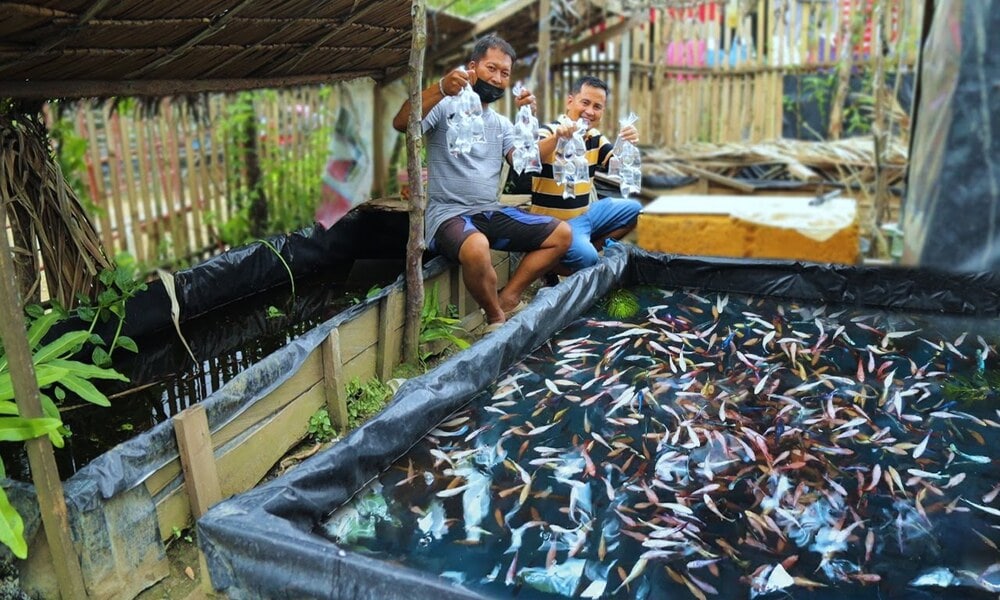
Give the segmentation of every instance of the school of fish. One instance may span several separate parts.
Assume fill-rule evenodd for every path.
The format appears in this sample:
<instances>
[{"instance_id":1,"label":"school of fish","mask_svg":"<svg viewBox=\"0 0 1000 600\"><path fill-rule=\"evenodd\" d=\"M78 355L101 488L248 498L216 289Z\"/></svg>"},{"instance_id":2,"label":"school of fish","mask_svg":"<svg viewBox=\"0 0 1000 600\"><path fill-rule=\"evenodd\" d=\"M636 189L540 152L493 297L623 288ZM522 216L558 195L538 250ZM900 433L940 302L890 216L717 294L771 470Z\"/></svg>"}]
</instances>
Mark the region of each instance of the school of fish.
<instances>
[{"instance_id":1,"label":"school of fish","mask_svg":"<svg viewBox=\"0 0 1000 600\"><path fill-rule=\"evenodd\" d=\"M767 299L656 290L654 299L630 322L602 320L591 311L509 371L481 398L443 422L381 479L381 493L415 524L415 540L422 545L490 546L493 558L481 567L462 565L437 573L470 587L498 593L523 589L571 597L683 597L753 597L794 594L796 590L889 590L959 587L979 593L1000 592L1000 481L994 472L991 442L1000 423L1000 412L993 407L965 405L941 395L942 385L957 373L975 376L996 362L996 344L973 331L945 339L918 320L876 311L830 310ZM941 531L964 527L960 537L975 564L956 563L951 546L940 543ZM375 539L360 545L377 552Z\"/></svg>"}]
</instances>

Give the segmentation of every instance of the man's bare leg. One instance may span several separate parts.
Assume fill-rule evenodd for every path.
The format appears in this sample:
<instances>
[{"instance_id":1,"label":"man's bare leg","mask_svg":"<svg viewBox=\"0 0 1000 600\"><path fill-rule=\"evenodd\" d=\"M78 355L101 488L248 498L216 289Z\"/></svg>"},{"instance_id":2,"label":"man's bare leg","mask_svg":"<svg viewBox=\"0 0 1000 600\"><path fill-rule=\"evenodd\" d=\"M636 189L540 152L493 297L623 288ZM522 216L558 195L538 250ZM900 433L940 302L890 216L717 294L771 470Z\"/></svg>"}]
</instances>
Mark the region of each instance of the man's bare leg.
<instances>
[{"instance_id":1,"label":"man's bare leg","mask_svg":"<svg viewBox=\"0 0 1000 600\"><path fill-rule=\"evenodd\" d=\"M543 242L539 249L526 253L504 288L498 295L500 308L505 311L509 311L516 307L521 300L521 296L525 289L536 279L553 268L567 251L572 239L571 229L567 223L561 221L556 229Z\"/></svg>"},{"instance_id":2,"label":"man's bare leg","mask_svg":"<svg viewBox=\"0 0 1000 600\"><path fill-rule=\"evenodd\" d=\"M505 314L501 306L496 288L498 279L492 263L488 239L481 233L477 232L468 237L463 243L459 251L459 260L462 266L464 284L477 303L485 311L487 323L503 323L505 319Z\"/></svg>"}]
</instances>

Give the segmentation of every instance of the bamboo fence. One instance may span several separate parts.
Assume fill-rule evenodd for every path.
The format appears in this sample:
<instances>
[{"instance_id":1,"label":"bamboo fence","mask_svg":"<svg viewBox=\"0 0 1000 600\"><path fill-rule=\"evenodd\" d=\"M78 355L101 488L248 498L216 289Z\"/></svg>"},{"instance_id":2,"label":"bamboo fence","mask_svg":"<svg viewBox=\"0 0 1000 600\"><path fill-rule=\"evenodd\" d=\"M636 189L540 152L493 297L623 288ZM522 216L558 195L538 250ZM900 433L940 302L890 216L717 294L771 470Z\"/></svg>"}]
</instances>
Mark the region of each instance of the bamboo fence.
<instances>
[{"instance_id":1,"label":"bamboo fence","mask_svg":"<svg viewBox=\"0 0 1000 600\"><path fill-rule=\"evenodd\" d=\"M850 48L854 65L870 66L874 60L871 48L875 2L885 3L888 16L883 37L889 49L893 71L904 72L915 66L922 18L922 3L898 0L713 0L672 3L670 8L651 8L629 35L605 41L580 50L553 67L552 93L546 101L546 115L560 114L572 82L581 75L595 75L607 81L617 97L627 88L628 102L622 103L611 97L602 122L603 130L615 132L623 104L637 115L641 140L659 146L670 146L693 142L754 142L781 138L785 75L835 72L843 48ZM628 81L623 81L622 52L629 52Z\"/></svg>"},{"instance_id":2,"label":"bamboo fence","mask_svg":"<svg viewBox=\"0 0 1000 600\"><path fill-rule=\"evenodd\" d=\"M303 87L241 95L210 95L193 104L177 98L160 99L154 107L136 104L80 103L70 116L76 135L86 140L82 172L74 174L83 182L83 190L106 251L113 256L125 250L147 268L184 265L221 251L246 218L246 207L250 200L252 185L246 167L247 144L245 127L233 115L250 101L257 139L256 150L262 169L261 188L268 201L270 233L299 228L312 222L329 139L337 114L337 95L322 87Z\"/></svg>"}]
</instances>

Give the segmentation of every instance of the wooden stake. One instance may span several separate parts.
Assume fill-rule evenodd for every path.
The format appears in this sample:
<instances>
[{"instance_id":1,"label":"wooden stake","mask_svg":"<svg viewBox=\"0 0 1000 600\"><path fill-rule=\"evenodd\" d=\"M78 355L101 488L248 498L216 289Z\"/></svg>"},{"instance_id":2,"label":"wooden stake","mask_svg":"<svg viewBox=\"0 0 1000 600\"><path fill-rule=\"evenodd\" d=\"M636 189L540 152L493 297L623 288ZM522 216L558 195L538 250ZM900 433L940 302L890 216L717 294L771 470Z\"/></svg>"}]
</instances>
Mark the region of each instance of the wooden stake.
<instances>
[{"instance_id":1,"label":"wooden stake","mask_svg":"<svg viewBox=\"0 0 1000 600\"><path fill-rule=\"evenodd\" d=\"M405 362L415 363L419 356L419 339L424 293L422 275L422 255L425 245L423 230L426 203L422 178L422 128L421 124L423 63L426 40L426 15L425 0L413 0L411 6L413 18L411 51L409 61L409 88L410 111L407 128L407 167L409 178L409 236L406 251L406 303L403 345L403 357Z\"/></svg>"},{"instance_id":2,"label":"wooden stake","mask_svg":"<svg viewBox=\"0 0 1000 600\"><path fill-rule=\"evenodd\" d=\"M72 541L64 495L50 440L46 435L25 442L33 482L36 490L42 522L52 559L52 563L61 597L66 600L86 598L82 569ZM22 301L18 291L7 235L0 235L0 340L5 348L18 412L23 418L39 418L43 416L31 353L27 340ZM0 232L6 232L6 212L0 208Z\"/></svg>"},{"instance_id":3,"label":"wooden stake","mask_svg":"<svg viewBox=\"0 0 1000 600\"><path fill-rule=\"evenodd\" d=\"M347 407L346 384L343 367L338 329L333 329L321 346L323 371L323 385L329 417L333 428L339 433L343 434L347 431L349 414Z\"/></svg>"},{"instance_id":4,"label":"wooden stake","mask_svg":"<svg viewBox=\"0 0 1000 600\"><path fill-rule=\"evenodd\" d=\"M538 55L537 62L538 73L536 88L533 92L538 100L537 105L537 116L539 123L546 123L554 116L548 109L551 93L549 86L551 63L551 0L539 0Z\"/></svg>"},{"instance_id":5,"label":"wooden stake","mask_svg":"<svg viewBox=\"0 0 1000 600\"><path fill-rule=\"evenodd\" d=\"M197 519L207 512L210 507L222 499L222 495L205 408L203 404L197 404L175 415L172 420L178 445L178 450L188 497L193 517Z\"/></svg>"}]
</instances>

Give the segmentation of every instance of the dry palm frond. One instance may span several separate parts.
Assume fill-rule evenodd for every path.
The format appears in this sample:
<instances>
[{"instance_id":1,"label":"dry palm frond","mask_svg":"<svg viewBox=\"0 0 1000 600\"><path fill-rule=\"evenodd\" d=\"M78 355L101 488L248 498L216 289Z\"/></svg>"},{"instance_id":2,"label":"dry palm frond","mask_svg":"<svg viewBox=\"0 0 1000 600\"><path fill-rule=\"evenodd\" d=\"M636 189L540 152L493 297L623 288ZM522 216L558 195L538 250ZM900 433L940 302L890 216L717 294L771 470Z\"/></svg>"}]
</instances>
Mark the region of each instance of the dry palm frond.
<instances>
[{"instance_id":1,"label":"dry palm frond","mask_svg":"<svg viewBox=\"0 0 1000 600\"><path fill-rule=\"evenodd\" d=\"M12 104L0 109L0 209L6 211L15 232L15 254L31 267L19 269L19 283L24 298L32 298L39 287L40 270L34 259L37 251L45 268L49 296L66 307L73 307L78 294L93 298L98 290L97 276L102 269L114 268L106 256L96 231L71 188L66 182L50 149L47 132L38 111Z\"/></svg>"}]
</instances>

